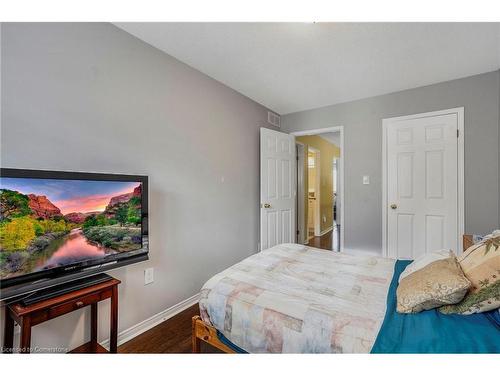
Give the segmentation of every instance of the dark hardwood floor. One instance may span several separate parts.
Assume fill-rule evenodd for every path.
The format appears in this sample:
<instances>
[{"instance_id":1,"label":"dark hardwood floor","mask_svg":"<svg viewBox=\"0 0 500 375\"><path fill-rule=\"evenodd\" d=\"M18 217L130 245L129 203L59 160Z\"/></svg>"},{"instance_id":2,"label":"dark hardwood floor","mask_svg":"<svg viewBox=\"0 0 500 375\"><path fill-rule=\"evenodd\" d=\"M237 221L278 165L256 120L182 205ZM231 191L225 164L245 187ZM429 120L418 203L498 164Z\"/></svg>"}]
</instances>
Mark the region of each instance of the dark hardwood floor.
<instances>
[{"instance_id":1,"label":"dark hardwood floor","mask_svg":"<svg viewBox=\"0 0 500 375\"><path fill-rule=\"evenodd\" d=\"M309 239L308 246L316 247L321 249L338 251L340 247L340 226L336 225L333 230L327 233L322 236L314 236L313 238Z\"/></svg>"},{"instance_id":2,"label":"dark hardwood floor","mask_svg":"<svg viewBox=\"0 0 500 375\"><path fill-rule=\"evenodd\" d=\"M192 346L191 335L191 318L195 315L199 315L199 310L198 303L153 328L147 331L118 347L118 353L191 353ZM201 346L202 353L221 353L216 349L203 342L202 341Z\"/></svg>"}]
</instances>

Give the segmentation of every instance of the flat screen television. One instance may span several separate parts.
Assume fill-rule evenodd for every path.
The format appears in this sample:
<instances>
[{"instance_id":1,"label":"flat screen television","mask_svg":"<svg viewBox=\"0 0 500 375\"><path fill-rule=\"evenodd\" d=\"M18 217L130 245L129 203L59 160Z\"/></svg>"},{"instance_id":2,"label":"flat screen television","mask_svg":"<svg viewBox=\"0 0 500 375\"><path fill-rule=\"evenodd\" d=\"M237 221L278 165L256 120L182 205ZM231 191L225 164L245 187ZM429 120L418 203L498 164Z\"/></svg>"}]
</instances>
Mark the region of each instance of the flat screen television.
<instances>
[{"instance_id":1,"label":"flat screen television","mask_svg":"<svg viewBox=\"0 0 500 375\"><path fill-rule=\"evenodd\" d=\"M148 176L90 173L46 171L1 168L0 173L0 299L4 300L63 283L86 277L114 268L148 259Z\"/></svg>"}]
</instances>

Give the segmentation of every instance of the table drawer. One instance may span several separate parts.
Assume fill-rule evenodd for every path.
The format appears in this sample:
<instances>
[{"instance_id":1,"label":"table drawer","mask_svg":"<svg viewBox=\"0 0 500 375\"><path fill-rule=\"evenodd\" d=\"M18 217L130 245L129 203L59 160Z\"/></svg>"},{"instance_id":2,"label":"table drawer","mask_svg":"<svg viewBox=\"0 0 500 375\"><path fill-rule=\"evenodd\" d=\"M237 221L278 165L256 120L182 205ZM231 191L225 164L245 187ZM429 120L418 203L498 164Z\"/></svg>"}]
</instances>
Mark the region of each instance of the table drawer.
<instances>
[{"instance_id":1,"label":"table drawer","mask_svg":"<svg viewBox=\"0 0 500 375\"><path fill-rule=\"evenodd\" d=\"M49 309L49 319L62 315L81 308L97 302L101 300L100 292L95 293L80 297L53 307Z\"/></svg>"}]
</instances>

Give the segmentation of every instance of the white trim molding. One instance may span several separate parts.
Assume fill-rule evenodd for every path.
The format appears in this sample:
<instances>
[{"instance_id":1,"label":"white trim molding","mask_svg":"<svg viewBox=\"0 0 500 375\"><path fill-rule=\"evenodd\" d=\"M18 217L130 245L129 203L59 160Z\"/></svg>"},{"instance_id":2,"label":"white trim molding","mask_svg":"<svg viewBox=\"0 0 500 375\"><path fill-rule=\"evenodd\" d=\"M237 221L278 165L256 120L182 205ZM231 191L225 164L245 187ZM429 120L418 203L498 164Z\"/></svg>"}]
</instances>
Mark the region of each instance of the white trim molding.
<instances>
[{"instance_id":1,"label":"white trim molding","mask_svg":"<svg viewBox=\"0 0 500 375\"><path fill-rule=\"evenodd\" d=\"M294 131L289 134L296 136L319 135L325 133L340 132L340 162L339 164L340 186L337 187L340 188L340 251L342 252L344 249L344 238L345 240L344 232L345 224L344 226L345 218L344 210L345 204L345 197L344 180L345 182L344 173L345 158L344 135L344 126L334 126L336 127L331 127L314 129L301 131Z\"/></svg>"},{"instance_id":2,"label":"white trim molding","mask_svg":"<svg viewBox=\"0 0 500 375\"><path fill-rule=\"evenodd\" d=\"M306 160L304 154L305 145L297 141L296 140L297 158L297 197L296 201L297 233L297 242L305 244L308 242L308 230L307 226L305 222L305 199L298 199L299 196L306 197L304 177L305 171L304 165Z\"/></svg>"},{"instance_id":3,"label":"white trim molding","mask_svg":"<svg viewBox=\"0 0 500 375\"><path fill-rule=\"evenodd\" d=\"M151 329L161 323L169 319L190 307L198 303L200 295L198 292L197 294L182 301L173 306L168 308L137 324L136 324L118 333L118 346L119 346L139 335ZM99 343L105 348L109 350L109 338Z\"/></svg>"},{"instance_id":4,"label":"white trim molding","mask_svg":"<svg viewBox=\"0 0 500 375\"><path fill-rule=\"evenodd\" d=\"M385 258L388 254L387 241L387 232L388 228L387 219L388 206L387 187L387 132L388 125L393 122L421 118L452 114L457 114L457 127L458 131L457 146L457 171L458 175L457 188L457 217L458 223L457 227L458 233L457 243L459 247L462 242L462 237L465 232L465 187L464 165L465 161L464 156L464 107L458 107L449 109L396 117L383 119L382 124L383 135L382 142L382 253ZM459 248L454 251L458 254Z\"/></svg>"}]
</instances>

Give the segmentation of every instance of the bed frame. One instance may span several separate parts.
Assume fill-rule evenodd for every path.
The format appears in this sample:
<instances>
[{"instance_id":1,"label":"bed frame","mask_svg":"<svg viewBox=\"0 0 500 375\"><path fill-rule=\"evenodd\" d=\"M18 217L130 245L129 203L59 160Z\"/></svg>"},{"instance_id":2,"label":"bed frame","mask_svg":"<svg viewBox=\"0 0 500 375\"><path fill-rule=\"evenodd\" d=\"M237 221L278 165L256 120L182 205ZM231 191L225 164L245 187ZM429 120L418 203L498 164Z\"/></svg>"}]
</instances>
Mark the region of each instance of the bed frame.
<instances>
[{"instance_id":1,"label":"bed frame","mask_svg":"<svg viewBox=\"0 0 500 375\"><path fill-rule=\"evenodd\" d=\"M233 354L236 353L234 350L221 341L218 337L216 328L206 323L202 320L200 316L197 315L192 318L192 353L201 353L201 341L202 341L220 350L225 353ZM463 252L473 245L473 239L472 235L463 235Z\"/></svg>"},{"instance_id":2,"label":"bed frame","mask_svg":"<svg viewBox=\"0 0 500 375\"><path fill-rule=\"evenodd\" d=\"M216 328L206 323L202 320L200 316L197 315L192 318L192 353L201 353L201 341L205 342L210 345L220 350L225 353L232 354L237 353L221 341L218 337Z\"/></svg>"},{"instance_id":3,"label":"bed frame","mask_svg":"<svg viewBox=\"0 0 500 375\"><path fill-rule=\"evenodd\" d=\"M474 244L473 240L473 236L471 235L463 235L463 251L465 252L468 248Z\"/></svg>"}]
</instances>

